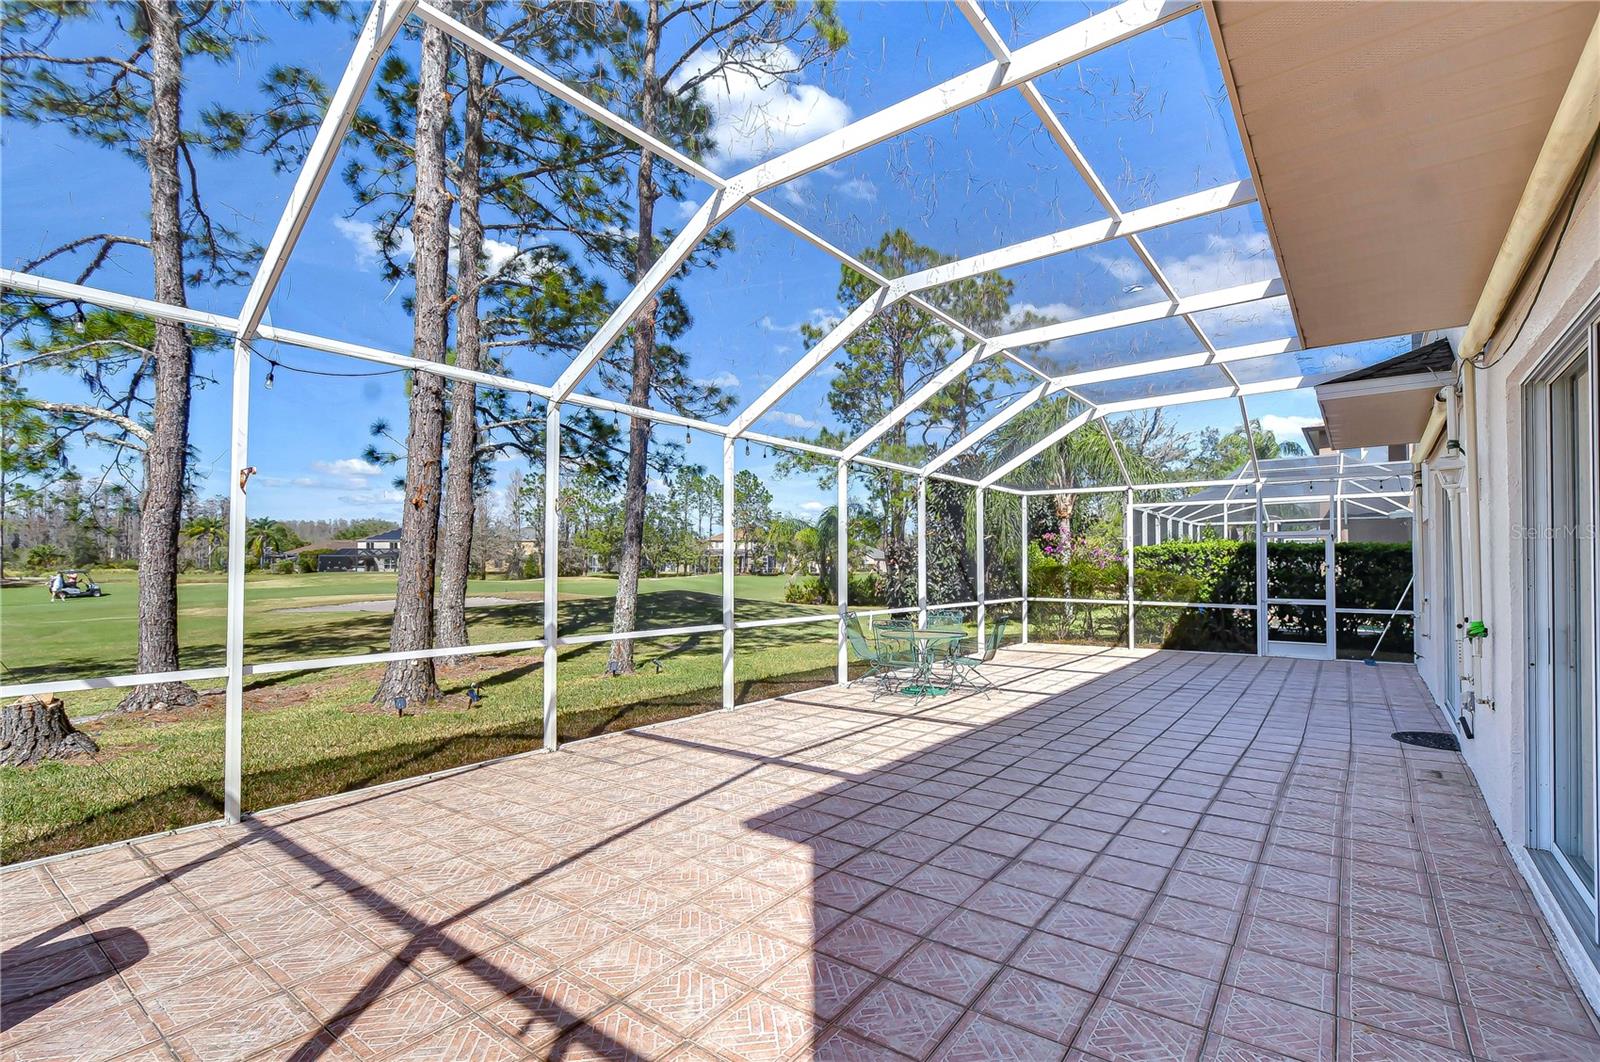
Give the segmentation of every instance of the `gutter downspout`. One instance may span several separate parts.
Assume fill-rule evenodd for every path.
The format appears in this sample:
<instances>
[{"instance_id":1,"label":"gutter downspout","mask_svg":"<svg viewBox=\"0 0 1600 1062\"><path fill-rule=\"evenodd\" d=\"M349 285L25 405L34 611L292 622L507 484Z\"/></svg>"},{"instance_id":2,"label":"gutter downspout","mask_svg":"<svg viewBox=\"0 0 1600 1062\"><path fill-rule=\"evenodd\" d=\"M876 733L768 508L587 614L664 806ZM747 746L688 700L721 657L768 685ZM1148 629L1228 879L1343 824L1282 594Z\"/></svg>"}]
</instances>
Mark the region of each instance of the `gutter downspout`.
<instances>
[{"instance_id":1,"label":"gutter downspout","mask_svg":"<svg viewBox=\"0 0 1600 1062\"><path fill-rule=\"evenodd\" d=\"M1486 614L1479 464L1480 439L1477 404L1477 358L1492 339L1577 172L1593 148L1596 131L1600 124L1600 20L1598 16L1589 34L1457 350L1462 372L1461 438L1466 462L1469 549L1467 600L1468 617L1482 621ZM1479 637L1470 653L1472 702L1492 707L1492 654L1485 654ZM1431 414L1422 440L1435 443L1445 417L1437 404ZM1431 447L1419 444L1413 456L1414 479Z\"/></svg>"}]
</instances>

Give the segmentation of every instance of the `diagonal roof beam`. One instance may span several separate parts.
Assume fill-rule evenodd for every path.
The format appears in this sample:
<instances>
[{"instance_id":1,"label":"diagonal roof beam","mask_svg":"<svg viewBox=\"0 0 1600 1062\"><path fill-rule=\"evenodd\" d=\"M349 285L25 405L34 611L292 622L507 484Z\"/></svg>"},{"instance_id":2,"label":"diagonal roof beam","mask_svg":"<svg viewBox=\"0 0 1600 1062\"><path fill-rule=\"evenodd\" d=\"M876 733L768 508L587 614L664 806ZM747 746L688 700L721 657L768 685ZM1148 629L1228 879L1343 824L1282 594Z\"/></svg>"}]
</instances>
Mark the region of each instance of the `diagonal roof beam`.
<instances>
[{"instance_id":1,"label":"diagonal roof beam","mask_svg":"<svg viewBox=\"0 0 1600 1062\"><path fill-rule=\"evenodd\" d=\"M1225 398L1235 398L1245 394L1265 394L1297 389L1316 382L1319 378L1294 375L1244 384L1099 404L1088 412L1074 417L1019 456L1026 459L1012 458L1003 466L979 481L979 485L986 488L994 486L996 482L1081 426L1092 416L1098 418L1126 412Z\"/></svg>"},{"instance_id":2,"label":"diagonal roof beam","mask_svg":"<svg viewBox=\"0 0 1600 1062\"><path fill-rule=\"evenodd\" d=\"M1126 463L1119 444L1104 417L1099 417L1098 423L1104 435L1124 481L1124 485L1130 488L1134 487L1133 479Z\"/></svg>"},{"instance_id":3,"label":"diagonal roof beam","mask_svg":"<svg viewBox=\"0 0 1600 1062\"><path fill-rule=\"evenodd\" d=\"M974 430L932 459L920 471L925 476L935 473L963 454L967 452L984 439L1024 412L1055 389L1053 384L1046 382L1038 385L977 426Z\"/></svg>"},{"instance_id":4,"label":"diagonal roof beam","mask_svg":"<svg viewBox=\"0 0 1600 1062\"><path fill-rule=\"evenodd\" d=\"M869 429L843 449L842 454L847 459L852 459L863 452L946 386L950 384L989 353L985 344L977 344L945 366L921 385L890 412L877 420Z\"/></svg>"},{"instance_id":5,"label":"diagonal roof beam","mask_svg":"<svg viewBox=\"0 0 1600 1062\"><path fill-rule=\"evenodd\" d=\"M1008 61L989 62L744 171L729 182L730 190L747 197L820 169L838 160L1060 68L1145 31L1199 9L1198 2L1181 3L1170 0L1129 0L1042 38L1012 53Z\"/></svg>"},{"instance_id":6,"label":"diagonal roof beam","mask_svg":"<svg viewBox=\"0 0 1600 1062\"><path fill-rule=\"evenodd\" d=\"M1036 84L1030 82L1020 86L1019 91L1057 145L1067 157L1089 189L1112 219L1120 220L1123 216L1119 206L1064 126L1060 118L1044 99ZM955 0L986 47L997 60L1006 61L1010 59L1010 49L974 0ZM1138 233L1129 233L1127 243L1169 300L1177 301L1180 295ZM1259 477L1255 436L1244 400L1241 396L1238 402L1252 470ZM1209 354L1216 355L1215 347L1205 331L1191 315L1183 314L1182 319ZM1220 370L1234 386L1240 381L1225 364L1218 364ZM1117 446L1107 430L1114 451Z\"/></svg>"},{"instance_id":7,"label":"diagonal roof beam","mask_svg":"<svg viewBox=\"0 0 1600 1062\"><path fill-rule=\"evenodd\" d=\"M980 480L980 486L986 488L992 486L1011 472L1024 465L1063 439L1098 415L1098 409L1092 408L1074 416L1015 456L1009 459L993 472Z\"/></svg>"},{"instance_id":8,"label":"diagonal roof beam","mask_svg":"<svg viewBox=\"0 0 1600 1062\"><path fill-rule=\"evenodd\" d=\"M1014 53L1009 62L989 62L726 179L712 181L715 190L562 374L552 389L557 399L568 396L711 229L749 199L767 189L805 175L924 124L991 97L1198 8L1198 3L1172 0L1129 0L1046 37ZM485 50L492 42L472 32L430 3L421 4L419 15L500 62L516 56ZM566 92L561 98L639 143L630 125L626 130L616 115L599 115L581 93ZM702 166L689 171L710 174Z\"/></svg>"},{"instance_id":9,"label":"diagonal roof beam","mask_svg":"<svg viewBox=\"0 0 1600 1062\"><path fill-rule=\"evenodd\" d=\"M1284 288L1281 279L1274 278L1163 302L1155 302L1060 323L1046 325L992 337L992 343L1009 349L1056 342L1062 339L1105 331L1132 325L1183 316L1187 314L1265 300L1282 295Z\"/></svg>"},{"instance_id":10,"label":"diagonal roof beam","mask_svg":"<svg viewBox=\"0 0 1600 1062\"><path fill-rule=\"evenodd\" d=\"M944 311L917 297L914 293L1011 266L1020 265L1115 240L1131 232L1144 231L1188 219L1202 217L1237 204L1254 200L1254 188L1246 182L1231 182L1212 189L1166 201L1127 214L1120 219L1108 219L1085 224L892 279L871 276L885 285L879 292L879 309L887 309L902 298L911 298L919 308L932 313L976 339L983 339ZM739 435L774 406L810 371L818 366L866 322L864 318L843 334L832 332L799 362L808 368L797 376L787 374L752 401L733 423L733 435ZM989 344L982 356L1006 353L1005 345ZM1046 375L1030 364L1017 358L1021 365L1037 375Z\"/></svg>"}]
</instances>

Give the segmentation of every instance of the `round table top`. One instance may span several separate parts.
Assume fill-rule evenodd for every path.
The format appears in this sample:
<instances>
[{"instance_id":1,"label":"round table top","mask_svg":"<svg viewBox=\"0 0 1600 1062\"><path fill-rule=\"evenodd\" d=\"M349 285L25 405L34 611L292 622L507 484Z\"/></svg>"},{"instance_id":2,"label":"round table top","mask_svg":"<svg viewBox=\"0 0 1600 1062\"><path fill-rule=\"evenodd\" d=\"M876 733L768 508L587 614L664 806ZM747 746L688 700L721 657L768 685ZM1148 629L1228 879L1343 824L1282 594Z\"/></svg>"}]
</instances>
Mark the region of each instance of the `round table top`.
<instances>
[{"instance_id":1,"label":"round table top","mask_svg":"<svg viewBox=\"0 0 1600 1062\"><path fill-rule=\"evenodd\" d=\"M966 631L930 629L879 628L879 634L891 637L911 638L921 640L934 640L942 638L951 639L959 639L967 637Z\"/></svg>"}]
</instances>

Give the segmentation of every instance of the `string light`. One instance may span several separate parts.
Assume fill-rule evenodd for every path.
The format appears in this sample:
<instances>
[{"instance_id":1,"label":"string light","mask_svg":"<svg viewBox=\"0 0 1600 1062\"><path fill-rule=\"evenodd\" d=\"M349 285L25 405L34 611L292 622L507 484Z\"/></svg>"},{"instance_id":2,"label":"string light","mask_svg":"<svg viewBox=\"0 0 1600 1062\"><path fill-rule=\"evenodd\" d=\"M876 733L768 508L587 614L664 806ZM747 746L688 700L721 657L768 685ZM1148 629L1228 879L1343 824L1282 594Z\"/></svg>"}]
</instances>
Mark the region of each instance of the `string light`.
<instances>
[{"instance_id":1,"label":"string light","mask_svg":"<svg viewBox=\"0 0 1600 1062\"><path fill-rule=\"evenodd\" d=\"M86 329L86 317L80 304L74 312L72 328L75 333L81 335L85 333Z\"/></svg>"},{"instance_id":2,"label":"string light","mask_svg":"<svg viewBox=\"0 0 1600 1062\"><path fill-rule=\"evenodd\" d=\"M269 360L269 369L264 380L264 388L270 390L274 387L276 363Z\"/></svg>"}]
</instances>

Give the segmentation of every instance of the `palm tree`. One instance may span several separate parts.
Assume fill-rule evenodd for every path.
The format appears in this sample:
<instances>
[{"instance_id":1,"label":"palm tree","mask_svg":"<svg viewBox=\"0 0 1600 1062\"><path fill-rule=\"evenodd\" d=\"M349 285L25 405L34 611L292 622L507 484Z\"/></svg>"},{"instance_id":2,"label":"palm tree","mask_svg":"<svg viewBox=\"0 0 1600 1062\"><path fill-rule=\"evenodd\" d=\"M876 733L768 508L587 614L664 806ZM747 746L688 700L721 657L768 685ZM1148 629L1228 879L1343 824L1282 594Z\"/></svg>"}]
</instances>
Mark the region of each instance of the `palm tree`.
<instances>
[{"instance_id":1,"label":"palm tree","mask_svg":"<svg viewBox=\"0 0 1600 1062\"><path fill-rule=\"evenodd\" d=\"M283 524L270 518L260 517L248 521L246 537L246 548L254 557L259 568L264 558L264 554L269 548L276 550L284 548L291 540L291 533Z\"/></svg>"},{"instance_id":2,"label":"palm tree","mask_svg":"<svg viewBox=\"0 0 1600 1062\"><path fill-rule=\"evenodd\" d=\"M838 567L837 548L838 512L835 506L826 509L818 516L815 526L815 549L820 578L827 598L836 601L836 579Z\"/></svg>"},{"instance_id":3,"label":"palm tree","mask_svg":"<svg viewBox=\"0 0 1600 1062\"><path fill-rule=\"evenodd\" d=\"M220 515L204 515L193 518L181 531L187 541L201 543L205 551L205 567L209 569L214 565L216 546L226 538L227 527L226 522Z\"/></svg>"}]
</instances>

